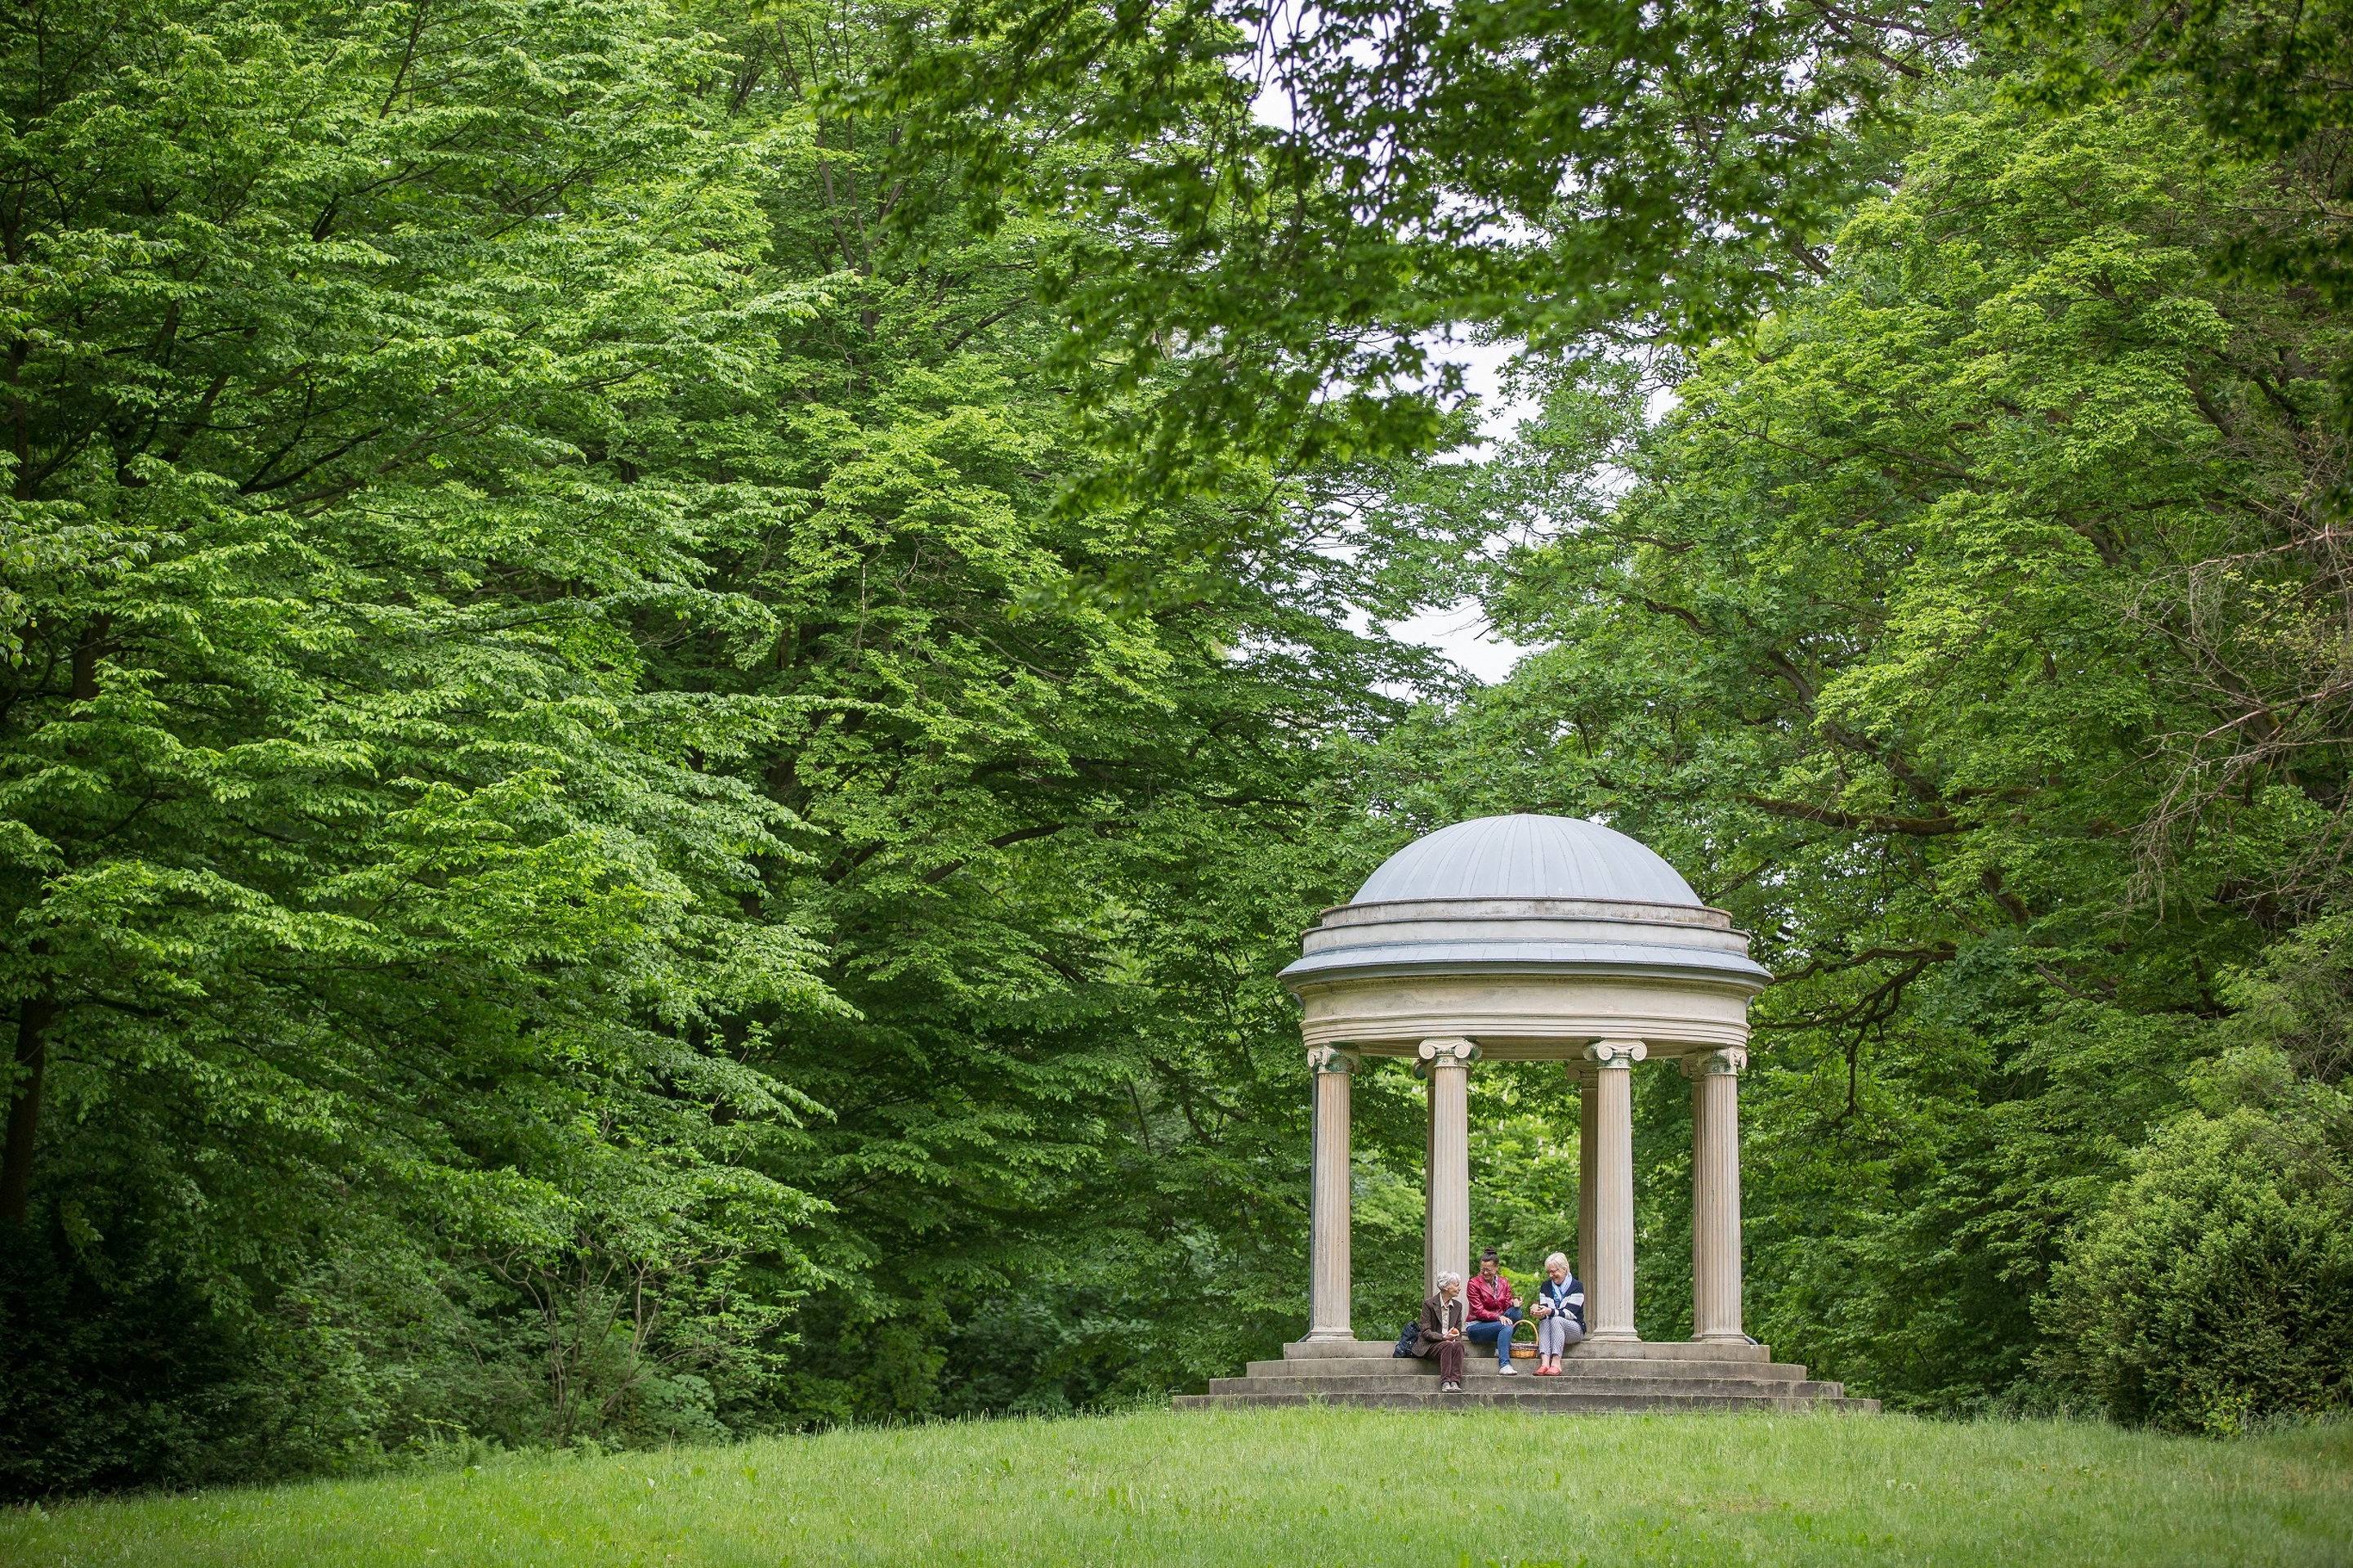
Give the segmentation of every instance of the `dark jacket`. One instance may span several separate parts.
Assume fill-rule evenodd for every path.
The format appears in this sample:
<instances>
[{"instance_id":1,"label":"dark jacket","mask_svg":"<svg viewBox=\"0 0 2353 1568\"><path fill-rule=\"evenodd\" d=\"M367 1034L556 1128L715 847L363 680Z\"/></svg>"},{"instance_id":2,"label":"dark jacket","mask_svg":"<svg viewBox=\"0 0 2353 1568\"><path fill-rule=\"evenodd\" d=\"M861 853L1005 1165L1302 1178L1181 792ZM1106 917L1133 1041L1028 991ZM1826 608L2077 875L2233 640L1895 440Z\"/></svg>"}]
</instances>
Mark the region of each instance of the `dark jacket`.
<instances>
[{"instance_id":1,"label":"dark jacket","mask_svg":"<svg viewBox=\"0 0 2353 1568\"><path fill-rule=\"evenodd\" d=\"M1551 1306L1556 1314L1570 1317L1581 1334L1586 1329L1584 1287L1571 1271L1563 1281L1556 1284L1547 1277L1538 1289L1538 1298Z\"/></svg>"},{"instance_id":2,"label":"dark jacket","mask_svg":"<svg viewBox=\"0 0 2353 1568\"><path fill-rule=\"evenodd\" d=\"M1460 1294L1450 1302L1442 1301L1440 1296L1434 1293L1425 1300L1417 1327L1417 1332L1411 1353L1415 1357L1427 1358L1435 1354L1447 1329L1461 1330L1465 1325L1465 1301Z\"/></svg>"}]
</instances>

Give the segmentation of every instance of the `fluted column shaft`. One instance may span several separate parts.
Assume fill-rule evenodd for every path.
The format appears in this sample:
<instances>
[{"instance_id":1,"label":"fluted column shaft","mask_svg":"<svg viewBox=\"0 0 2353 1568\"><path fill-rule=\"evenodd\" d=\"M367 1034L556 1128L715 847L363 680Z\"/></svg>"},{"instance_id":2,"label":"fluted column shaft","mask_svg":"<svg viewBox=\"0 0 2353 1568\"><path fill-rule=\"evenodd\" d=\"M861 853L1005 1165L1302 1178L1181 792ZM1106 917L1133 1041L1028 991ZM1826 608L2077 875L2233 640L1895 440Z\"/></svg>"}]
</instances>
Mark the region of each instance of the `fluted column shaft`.
<instances>
[{"instance_id":1,"label":"fluted column shaft","mask_svg":"<svg viewBox=\"0 0 2353 1568\"><path fill-rule=\"evenodd\" d=\"M1596 1069L1589 1064L1579 1064L1571 1070L1579 1086L1579 1166L1577 1212L1577 1278L1590 1287L1595 1264L1595 1237L1596 1210L1595 1176L1597 1166L1598 1088Z\"/></svg>"},{"instance_id":2,"label":"fluted column shaft","mask_svg":"<svg viewBox=\"0 0 2353 1568\"><path fill-rule=\"evenodd\" d=\"M1428 1071L1430 1114L1429 1175L1430 1197L1426 1224L1426 1291L1435 1291L1437 1275L1444 1271L1468 1274L1470 1250L1467 1077L1469 1064L1479 1053L1469 1040L1449 1038L1421 1041L1418 1051Z\"/></svg>"},{"instance_id":3,"label":"fluted column shaft","mask_svg":"<svg viewBox=\"0 0 2353 1568\"><path fill-rule=\"evenodd\" d=\"M1350 1091L1355 1058L1330 1047L1315 1047L1307 1053L1314 1085L1311 1252L1311 1340L1352 1340Z\"/></svg>"},{"instance_id":4,"label":"fluted column shaft","mask_svg":"<svg viewBox=\"0 0 2353 1568\"><path fill-rule=\"evenodd\" d=\"M1439 1270L1435 1228L1429 1218L1435 1213L1437 1099L1434 1086L1430 1084L1430 1073L1426 1065L1421 1072L1425 1081L1425 1159L1424 1180L1425 1215L1425 1297L1434 1292L1436 1277Z\"/></svg>"},{"instance_id":5,"label":"fluted column shaft","mask_svg":"<svg viewBox=\"0 0 2353 1568\"><path fill-rule=\"evenodd\" d=\"M1693 1240L1694 1339L1702 1340L1745 1341L1742 1316L1742 1266L1737 1076L1746 1061L1746 1052L1730 1048L1687 1057L1686 1068L1694 1079Z\"/></svg>"},{"instance_id":6,"label":"fluted column shaft","mask_svg":"<svg viewBox=\"0 0 2353 1568\"><path fill-rule=\"evenodd\" d=\"M1598 1065L1595 1118L1595 1239L1592 1277L1588 1281L1588 1337L1599 1340L1632 1340L1638 1338L1634 1324L1634 1227L1630 1087L1631 1065L1647 1055L1647 1047L1637 1040L1602 1040L1587 1048L1587 1056Z\"/></svg>"}]
</instances>

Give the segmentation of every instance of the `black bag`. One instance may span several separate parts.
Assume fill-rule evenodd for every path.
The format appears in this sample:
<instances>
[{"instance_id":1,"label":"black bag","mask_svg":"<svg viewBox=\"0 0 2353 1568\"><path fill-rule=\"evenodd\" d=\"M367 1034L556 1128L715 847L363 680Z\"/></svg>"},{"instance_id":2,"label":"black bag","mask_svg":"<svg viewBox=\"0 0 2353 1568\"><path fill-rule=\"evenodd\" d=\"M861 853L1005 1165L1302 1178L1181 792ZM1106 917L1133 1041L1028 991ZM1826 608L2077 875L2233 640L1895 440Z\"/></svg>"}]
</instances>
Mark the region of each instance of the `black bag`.
<instances>
[{"instance_id":1,"label":"black bag","mask_svg":"<svg viewBox=\"0 0 2353 1568\"><path fill-rule=\"evenodd\" d=\"M1417 1319L1409 1323L1400 1333L1393 1351L1393 1358L1411 1358L1412 1347L1418 1335L1419 1323Z\"/></svg>"}]
</instances>

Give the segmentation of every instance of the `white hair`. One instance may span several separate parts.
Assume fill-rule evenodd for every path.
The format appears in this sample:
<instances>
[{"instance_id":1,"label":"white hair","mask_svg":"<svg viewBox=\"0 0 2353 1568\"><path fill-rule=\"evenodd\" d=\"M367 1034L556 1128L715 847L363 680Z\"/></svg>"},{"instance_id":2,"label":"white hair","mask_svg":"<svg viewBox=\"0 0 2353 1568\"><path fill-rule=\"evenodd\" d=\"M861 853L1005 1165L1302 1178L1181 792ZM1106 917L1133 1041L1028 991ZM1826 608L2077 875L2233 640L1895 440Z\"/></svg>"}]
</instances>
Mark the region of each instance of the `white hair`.
<instances>
[{"instance_id":1,"label":"white hair","mask_svg":"<svg viewBox=\"0 0 2353 1568\"><path fill-rule=\"evenodd\" d=\"M1566 1267L1568 1264L1568 1260L1565 1254L1556 1251L1548 1255L1545 1261L1544 1266L1548 1270L1556 1264Z\"/></svg>"},{"instance_id":2,"label":"white hair","mask_svg":"<svg viewBox=\"0 0 2353 1568\"><path fill-rule=\"evenodd\" d=\"M1462 1285L1462 1277L1458 1273L1449 1271L1440 1273L1438 1277L1438 1287L1441 1291L1450 1284L1460 1289Z\"/></svg>"}]
</instances>

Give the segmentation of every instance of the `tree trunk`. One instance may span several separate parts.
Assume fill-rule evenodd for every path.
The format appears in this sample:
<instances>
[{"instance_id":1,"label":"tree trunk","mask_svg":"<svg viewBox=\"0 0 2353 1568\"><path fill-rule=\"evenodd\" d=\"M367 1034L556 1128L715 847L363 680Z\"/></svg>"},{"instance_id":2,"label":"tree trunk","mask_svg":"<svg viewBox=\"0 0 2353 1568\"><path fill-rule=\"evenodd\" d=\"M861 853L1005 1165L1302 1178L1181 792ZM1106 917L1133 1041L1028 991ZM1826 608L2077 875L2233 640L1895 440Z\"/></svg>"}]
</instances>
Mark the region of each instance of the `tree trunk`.
<instances>
[{"instance_id":1,"label":"tree trunk","mask_svg":"<svg viewBox=\"0 0 2353 1568\"><path fill-rule=\"evenodd\" d=\"M5 1150L0 1151L0 1224L21 1227L27 1216L34 1148L40 1109L47 1033L55 1013L54 993L45 991L21 1002L15 1060L19 1072L8 1115Z\"/></svg>"},{"instance_id":2,"label":"tree trunk","mask_svg":"<svg viewBox=\"0 0 2353 1568\"><path fill-rule=\"evenodd\" d=\"M100 694L96 667L99 659L105 651L111 622L111 613L100 613L93 617L76 644L71 657L70 673L70 697L75 703L94 701Z\"/></svg>"},{"instance_id":3,"label":"tree trunk","mask_svg":"<svg viewBox=\"0 0 2353 1568\"><path fill-rule=\"evenodd\" d=\"M46 982L41 990L21 1001L15 1059L17 1071L9 1107L5 1145L0 1145L0 1225L21 1227L27 1218L34 1153L42 1099L48 1032L57 1013L56 991ZM75 702L92 702L100 694L96 667L111 630L111 614L95 615L75 645L70 666L70 697ZM47 953L46 942L37 941L31 950L37 956Z\"/></svg>"}]
</instances>

